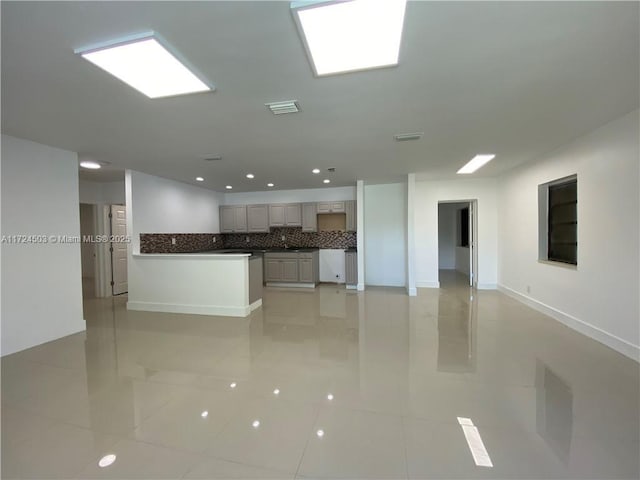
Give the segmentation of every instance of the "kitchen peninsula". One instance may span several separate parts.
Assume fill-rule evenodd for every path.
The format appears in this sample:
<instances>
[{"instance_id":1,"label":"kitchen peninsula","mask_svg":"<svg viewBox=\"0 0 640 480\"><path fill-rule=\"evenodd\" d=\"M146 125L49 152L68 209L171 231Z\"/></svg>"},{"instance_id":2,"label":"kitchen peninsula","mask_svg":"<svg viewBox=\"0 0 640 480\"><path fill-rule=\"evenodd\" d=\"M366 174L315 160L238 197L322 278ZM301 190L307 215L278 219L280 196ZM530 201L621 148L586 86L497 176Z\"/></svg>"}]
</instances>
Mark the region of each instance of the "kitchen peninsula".
<instances>
[{"instance_id":1,"label":"kitchen peninsula","mask_svg":"<svg viewBox=\"0 0 640 480\"><path fill-rule=\"evenodd\" d=\"M262 256L246 253L221 253L214 252L182 253L133 254L129 266L129 297L127 308L132 310L177 313L245 317L262 304Z\"/></svg>"}]
</instances>

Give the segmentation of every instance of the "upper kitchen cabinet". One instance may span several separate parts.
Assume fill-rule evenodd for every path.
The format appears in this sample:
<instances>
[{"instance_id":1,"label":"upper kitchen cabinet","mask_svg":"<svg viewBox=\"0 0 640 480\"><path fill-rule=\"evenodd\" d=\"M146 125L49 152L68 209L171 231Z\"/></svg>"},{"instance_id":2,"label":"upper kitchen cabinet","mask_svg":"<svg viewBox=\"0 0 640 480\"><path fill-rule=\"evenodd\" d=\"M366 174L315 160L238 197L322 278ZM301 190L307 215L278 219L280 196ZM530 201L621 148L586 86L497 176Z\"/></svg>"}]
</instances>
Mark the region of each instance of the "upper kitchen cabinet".
<instances>
[{"instance_id":1,"label":"upper kitchen cabinet","mask_svg":"<svg viewBox=\"0 0 640 480\"><path fill-rule=\"evenodd\" d=\"M357 231L357 217L356 202L353 200L345 202L346 218L346 231Z\"/></svg>"},{"instance_id":2,"label":"upper kitchen cabinet","mask_svg":"<svg viewBox=\"0 0 640 480\"><path fill-rule=\"evenodd\" d=\"M317 203L317 214L330 213L345 213L345 201L336 201L332 202L321 202Z\"/></svg>"},{"instance_id":3,"label":"upper kitchen cabinet","mask_svg":"<svg viewBox=\"0 0 640 480\"><path fill-rule=\"evenodd\" d=\"M317 232L317 203L303 203L302 206L302 232Z\"/></svg>"},{"instance_id":4,"label":"upper kitchen cabinet","mask_svg":"<svg viewBox=\"0 0 640 480\"><path fill-rule=\"evenodd\" d=\"M269 227L289 227L302 226L302 212L300 204L269 204Z\"/></svg>"},{"instance_id":5,"label":"upper kitchen cabinet","mask_svg":"<svg viewBox=\"0 0 640 480\"><path fill-rule=\"evenodd\" d=\"M248 232L269 232L269 206L265 204L259 205L247 205L247 214Z\"/></svg>"},{"instance_id":6,"label":"upper kitchen cabinet","mask_svg":"<svg viewBox=\"0 0 640 480\"><path fill-rule=\"evenodd\" d=\"M248 231L247 220L247 209L246 205L234 205L230 206L220 206L220 229L221 233L244 233Z\"/></svg>"}]
</instances>

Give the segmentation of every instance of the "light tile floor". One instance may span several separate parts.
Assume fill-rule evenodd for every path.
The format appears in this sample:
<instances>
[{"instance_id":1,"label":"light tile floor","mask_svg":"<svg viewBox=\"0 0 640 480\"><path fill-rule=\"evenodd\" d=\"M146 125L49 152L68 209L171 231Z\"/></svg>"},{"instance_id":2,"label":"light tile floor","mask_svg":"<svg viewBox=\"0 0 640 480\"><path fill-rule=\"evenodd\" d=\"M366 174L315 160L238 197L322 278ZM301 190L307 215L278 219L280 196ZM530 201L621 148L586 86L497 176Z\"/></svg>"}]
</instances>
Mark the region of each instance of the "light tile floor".
<instances>
[{"instance_id":1,"label":"light tile floor","mask_svg":"<svg viewBox=\"0 0 640 480\"><path fill-rule=\"evenodd\" d=\"M461 277L442 271L442 289L420 290L418 297L408 298L400 288L370 288L363 294L324 284L315 290L265 289L263 307L244 319L125 311L126 297L84 300L88 331L2 358L2 478L561 478L639 478L640 429L638 364L495 291L470 291ZM494 467L477 466L457 417L470 418L478 432ZM108 453L117 455L114 464L101 469L97 462Z\"/></svg>"}]
</instances>

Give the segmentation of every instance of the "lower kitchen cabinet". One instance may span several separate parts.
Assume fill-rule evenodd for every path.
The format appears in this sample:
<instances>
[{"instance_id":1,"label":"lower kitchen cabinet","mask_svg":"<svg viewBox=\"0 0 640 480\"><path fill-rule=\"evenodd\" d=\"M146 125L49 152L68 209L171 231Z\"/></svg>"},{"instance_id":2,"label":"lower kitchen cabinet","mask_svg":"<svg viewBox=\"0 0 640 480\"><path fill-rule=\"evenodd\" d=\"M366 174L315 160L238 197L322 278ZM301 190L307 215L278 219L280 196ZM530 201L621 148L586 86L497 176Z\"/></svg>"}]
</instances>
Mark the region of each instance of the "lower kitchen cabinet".
<instances>
[{"instance_id":1,"label":"lower kitchen cabinet","mask_svg":"<svg viewBox=\"0 0 640 480\"><path fill-rule=\"evenodd\" d=\"M345 253L345 282L347 286L353 286L357 285L358 280L357 261L357 251L349 251Z\"/></svg>"},{"instance_id":2,"label":"lower kitchen cabinet","mask_svg":"<svg viewBox=\"0 0 640 480\"><path fill-rule=\"evenodd\" d=\"M264 255L264 279L265 283L286 283L315 284L319 282L319 251L312 252L266 252Z\"/></svg>"}]
</instances>

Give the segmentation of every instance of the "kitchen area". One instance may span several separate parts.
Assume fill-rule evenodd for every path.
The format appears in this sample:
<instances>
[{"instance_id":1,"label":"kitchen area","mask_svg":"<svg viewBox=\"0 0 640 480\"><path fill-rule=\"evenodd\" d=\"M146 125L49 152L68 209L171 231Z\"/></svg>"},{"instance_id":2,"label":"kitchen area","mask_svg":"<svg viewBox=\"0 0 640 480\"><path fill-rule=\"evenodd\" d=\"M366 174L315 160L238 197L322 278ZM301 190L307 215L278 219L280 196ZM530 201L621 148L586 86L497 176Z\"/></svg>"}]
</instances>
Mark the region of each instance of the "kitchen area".
<instances>
[{"instance_id":1,"label":"kitchen area","mask_svg":"<svg viewBox=\"0 0 640 480\"><path fill-rule=\"evenodd\" d=\"M238 198L233 204L220 204L218 208L219 232L167 233L140 232L137 237L139 252L132 251L131 259L128 309L135 310L245 317L262 304L262 288L267 287L285 287L289 289L314 289L322 282L355 290L358 279L357 268L357 205L354 199L267 203L240 203ZM328 190L324 189L319 192L326 196Z\"/></svg>"}]
</instances>

